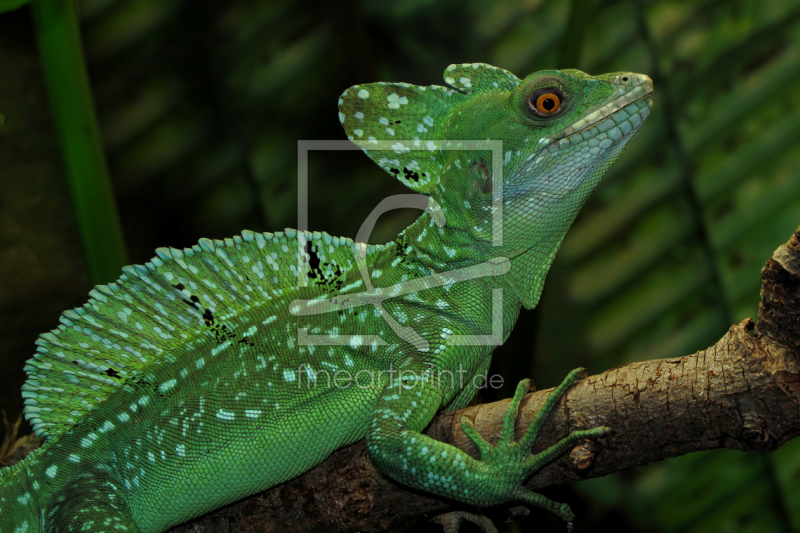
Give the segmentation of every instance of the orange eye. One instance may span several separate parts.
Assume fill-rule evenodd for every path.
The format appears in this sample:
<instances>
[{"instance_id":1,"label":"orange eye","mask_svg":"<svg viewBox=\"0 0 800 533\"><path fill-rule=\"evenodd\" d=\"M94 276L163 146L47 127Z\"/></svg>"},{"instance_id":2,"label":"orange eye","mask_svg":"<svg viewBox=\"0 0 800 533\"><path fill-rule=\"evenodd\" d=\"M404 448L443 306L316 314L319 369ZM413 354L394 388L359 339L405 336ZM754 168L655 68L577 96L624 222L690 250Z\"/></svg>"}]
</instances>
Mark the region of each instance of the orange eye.
<instances>
[{"instance_id":1,"label":"orange eye","mask_svg":"<svg viewBox=\"0 0 800 533\"><path fill-rule=\"evenodd\" d=\"M552 92L546 92L541 94L536 98L535 105L536 110L541 114L548 115L558 111L561 105L561 101L559 96Z\"/></svg>"}]
</instances>

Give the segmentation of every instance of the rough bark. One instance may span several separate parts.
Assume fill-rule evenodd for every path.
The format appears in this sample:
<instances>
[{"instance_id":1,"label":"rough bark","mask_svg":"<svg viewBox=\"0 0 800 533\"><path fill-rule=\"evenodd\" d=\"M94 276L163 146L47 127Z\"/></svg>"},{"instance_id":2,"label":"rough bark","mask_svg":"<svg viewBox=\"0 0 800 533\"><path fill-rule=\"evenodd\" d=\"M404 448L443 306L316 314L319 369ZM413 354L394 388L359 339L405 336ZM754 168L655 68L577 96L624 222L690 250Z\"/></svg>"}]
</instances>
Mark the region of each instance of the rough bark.
<instances>
[{"instance_id":1,"label":"rough bark","mask_svg":"<svg viewBox=\"0 0 800 533\"><path fill-rule=\"evenodd\" d=\"M720 448L771 452L800 433L800 228L787 244L779 248L762 270L762 291L758 327L749 319L733 326L714 346L685 357L632 363L582 380L571 389L545 425L534 451L553 445L571 431L603 425L616 429L614 436L582 444L538 473L527 485L534 489L600 476L692 452ZM383 477L371 464L362 441L338 451L320 465L300 477L172 530L178 532L357 531L382 531L426 513L433 514L452 509L452 504L409 490ZM459 430L462 415L471 418L481 435L495 443L507 404L507 400L439 414L425 433L456 446L477 458L476 446ZM525 397L516 430L519 438L551 390L543 390Z\"/></svg>"}]
</instances>

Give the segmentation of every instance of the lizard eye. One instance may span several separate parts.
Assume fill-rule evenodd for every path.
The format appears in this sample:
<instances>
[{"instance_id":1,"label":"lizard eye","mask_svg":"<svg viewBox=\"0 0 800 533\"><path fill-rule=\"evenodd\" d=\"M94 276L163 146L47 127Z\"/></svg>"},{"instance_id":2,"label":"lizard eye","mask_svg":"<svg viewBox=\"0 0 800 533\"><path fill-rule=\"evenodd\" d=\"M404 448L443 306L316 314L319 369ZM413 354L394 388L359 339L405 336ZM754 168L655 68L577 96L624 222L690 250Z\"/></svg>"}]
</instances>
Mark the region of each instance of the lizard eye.
<instances>
[{"instance_id":1,"label":"lizard eye","mask_svg":"<svg viewBox=\"0 0 800 533\"><path fill-rule=\"evenodd\" d=\"M536 115L545 116L552 115L560 110L562 102L562 98L555 90L547 90L538 91L531 95L529 102L530 107Z\"/></svg>"}]
</instances>

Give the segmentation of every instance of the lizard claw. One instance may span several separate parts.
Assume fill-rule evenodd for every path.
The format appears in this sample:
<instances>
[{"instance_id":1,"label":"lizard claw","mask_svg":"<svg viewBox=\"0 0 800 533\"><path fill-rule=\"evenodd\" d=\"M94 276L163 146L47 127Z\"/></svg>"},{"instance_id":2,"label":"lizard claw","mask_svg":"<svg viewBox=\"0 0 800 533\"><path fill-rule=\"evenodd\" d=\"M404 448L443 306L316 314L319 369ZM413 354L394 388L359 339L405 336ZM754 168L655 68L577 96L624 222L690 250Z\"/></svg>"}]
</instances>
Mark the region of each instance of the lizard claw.
<instances>
[{"instance_id":1,"label":"lizard claw","mask_svg":"<svg viewBox=\"0 0 800 533\"><path fill-rule=\"evenodd\" d=\"M437 515L429 520L442 526L444 533L458 533L461 524L466 521L477 525L483 533L498 533L497 529L489 518L482 514L466 511L457 510Z\"/></svg>"}]
</instances>

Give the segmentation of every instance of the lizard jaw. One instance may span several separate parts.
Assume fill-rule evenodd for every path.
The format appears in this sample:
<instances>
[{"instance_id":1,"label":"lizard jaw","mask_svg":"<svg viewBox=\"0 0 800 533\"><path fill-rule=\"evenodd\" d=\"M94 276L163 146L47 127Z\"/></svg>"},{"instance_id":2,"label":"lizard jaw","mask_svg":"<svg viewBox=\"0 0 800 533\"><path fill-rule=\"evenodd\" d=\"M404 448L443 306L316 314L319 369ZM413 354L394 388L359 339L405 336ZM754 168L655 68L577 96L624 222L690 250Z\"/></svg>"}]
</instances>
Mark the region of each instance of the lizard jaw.
<instances>
[{"instance_id":1,"label":"lizard jaw","mask_svg":"<svg viewBox=\"0 0 800 533\"><path fill-rule=\"evenodd\" d=\"M637 129L649 114L652 103L650 96L653 92L653 84L651 79L645 75L629 74L633 88L563 129L558 136L552 140L549 147L550 151L555 151L570 144L570 138L581 136L581 140L585 140L607 131L626 122L631 122L632 129ZM582 135L593 128L598 128L589 135ZM627 111L632 105L636 109L632 114ZM619 117L624 112L627 116ZM617 120L610 119L615 116ZM625 134L630 132L623 130Z\"/></svg>"}]
</instances>

